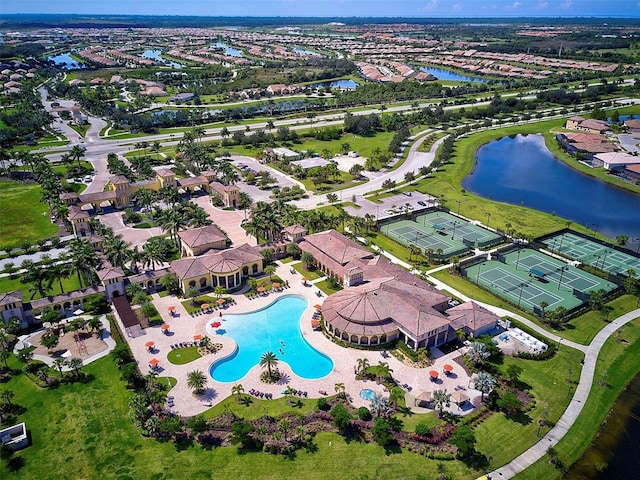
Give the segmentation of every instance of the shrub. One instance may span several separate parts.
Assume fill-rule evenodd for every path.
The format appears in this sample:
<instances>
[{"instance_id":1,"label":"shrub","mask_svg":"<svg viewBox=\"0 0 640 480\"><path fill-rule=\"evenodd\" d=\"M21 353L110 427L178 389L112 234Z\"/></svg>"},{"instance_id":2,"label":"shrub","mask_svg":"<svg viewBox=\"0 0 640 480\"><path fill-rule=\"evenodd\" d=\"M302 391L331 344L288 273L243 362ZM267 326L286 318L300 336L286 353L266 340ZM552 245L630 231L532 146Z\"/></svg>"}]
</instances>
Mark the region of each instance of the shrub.
<instances>
[{"instance_id":1,"label":"shrub","mask_svg":"<svg viewBox=\"0 0 640 480\"><path fill-rule=\"evenodd\" d=\"M421 437L426 437L430 435L430 429L428 425L424 423L421 423L417 424L414 430L415 434Z\"/></svg>"},{"instance_id":2,"label":"shrub","mask_svg":"<svg viewBox=\"0 0 640 480\"><path fill-rule=\"evenodd\" d=\"M359 420L368 421L372 419L372 417L371 413L367 407L361 406L358 410L358 417L361 419Z\"/></svg>"},{"instance_id":3,"label":"shrub","mask_svg":"<svg viewBox=\"0 0 640 480\"><path fill-rule=\"evenodd\" d=\"M329 405L327 399L323 397L322 397L317 400L317 408L323 411L327 411L329 409Z\"/></svg>"}]
</instances>

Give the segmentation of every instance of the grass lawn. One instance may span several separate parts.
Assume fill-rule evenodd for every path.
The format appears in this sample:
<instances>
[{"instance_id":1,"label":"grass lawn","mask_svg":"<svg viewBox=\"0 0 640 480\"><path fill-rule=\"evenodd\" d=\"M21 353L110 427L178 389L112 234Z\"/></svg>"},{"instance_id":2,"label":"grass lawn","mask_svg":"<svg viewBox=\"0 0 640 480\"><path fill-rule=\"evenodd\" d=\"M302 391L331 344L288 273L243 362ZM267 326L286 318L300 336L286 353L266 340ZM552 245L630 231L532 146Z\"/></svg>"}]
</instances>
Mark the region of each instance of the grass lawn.
<instances>
[{"instance_id":1,"label":"grass lawn","mask_svg":"<svg viewBox=\"0 0 640 480\"><path fill-rule=\"evenodd\" d=\"M178 365L189 363L201 357L201 356L198 352L198 347L188 347L186 348L180 348L169 351L167 358L170 363Z\"/></svg>"},{"instance_id":2,"label":"grass lawn","mask_svg":"<svg viewBox=\"0 0 640 480\"><path fill-rule=\"evenodd\" d=\"M201 311L201 305L206 303L211 306L215 306L216 298L206 295L202 295L195 298L195 305L191 298L188 299L181 302L183 306L187 311L187 313L191 314L196 311Z\"/></svg>"},{"instance_id":3,"label":"grass lawn","mask_svg":"<svg viewBox=\"0 0 640 480\"><path fill-rule=\"evenodd\" d=\"M621 341L611 338L606 342L600 354L594 378L594 384L582 411L576 422L570 429L567 435L555 447L562 462L566 465L570 465L579 459L590 445L622 389L640 372L640 364L637 360L640 355L640 319L636 319L622 328L620 337ZM519 480L531 480L543 478L553 480L561 477L561 472L549 465L546 455L529 468L515 477ZM605 371L608 375L604 387L599 384Z\"/></svg>"},{"instance_id":4,"label":"grass lawn","mask_svg":"<svg viewBox=\"0 0 640 480\"><path fill-rule=\"evenodd\" d=\"M339 288L335 289L331 287L328 280L324 280L312 285L320 289L324 294L328 296L341 290L343 288Z\"/></svg>"},{"instance_id":5,"label":"grass lawn","mask_svg":"<svg viewBox=\"0 0 640 480\"><path fill-rule=\"evenodd\" d=\"M529 386L536 399L536 406L523 416L520 423L508 418L502 413L496 413L480 424L474 431L478 441L476 447L478 451L493 457L491 464L492 469L504 464L537 442L537 422L545 408L548 412L548 419L555 423L567 407L569 400L567 393L572 385L567 383L567 379L578 380L580 373L580 362L583 357L582 353L562 345L560 350L552 359L545 361L536 361L505 357L503 363L499 368L504 373L509 365L515 364L524 368L519 380ZM546 434L550 427L541 429L540 435Z\"/></svg>"},{"instance_id":6,"label":"grass lawn","mask_svg":"<svg viewBox=\"0 0 640 480\"><path fill-rule=\"evenodd\" d=\"M292 267L299 273L306 278L311 281L320 278L324 276L324 273L319 270L315 269L311 270L307 270L302 262L296 263Z\"/></svg>"},{"instance_id":7,"label":"grass lawn","mask_svg":"<svg viewBox=\"0 0 640 480\"><path fill-rule=\"evenodd\" d=\"M388 146L395 132L379 132L369 137L364 137L352 134L343 134L339 140L324 141L313 139L308 140L294 146L297 151L304 150L320 153L324 150L328 150L334 155L342 152L341 144L348 143L351 151L357 151L361 157L369 158L378 147L383 152L387 152Z\"/></svg>"},{"instance_id":8,"label":"grass lawn","mask_svg":"<svg viewBox=\"0 0 640 480\"><path fill-rule=\"evenodd\" d=\"M160 442L142 437L132 425L127 416L130 393L119 378L120 374L109 357L105 357L84 368L86 372L94 376L94 380L86 384L64 385L52 390L41 390L23 375L13 378L2 387L16 392L13 402L28 409L18 419L27 423L33 442L32 446L15 454L23 460L23 467L15 475L8 472L3 461L0 467L0 478L18 478L28 480L51 479L68 479L71 471L73 478L93 479L174 478L211 479L213 471L217 479L264 479L301 478L313 480L332 478L351 479L376 478L403 478L408 479L435 478L438 462L409 452L386 451L378 445L347 442L335 433L321 433L316 436L313 451L300 450L291 458L259 452L240 454L235 446L208 450L195 445L178 448L171 442ZM274 415L287 410L286 400L255 400L250 407L234 406L235 398L227 401L231 408L252 418L265 414ZM477 472L470 471L461 462L446 462L447 471L459 480L470 480L477 477ZM303 408L288 407L302 413L311 408L312 400L301 400ZM217 413L214 406L206 415ZM13 365L17 366L16 360L11 358Z\"/></svg>"},{"instance_id":9,"label":"grass lawn","mask_svg":"<svg viewBox=\"0 0 640 480\"><path fill-rule=\"evenodd\" d=\"M20 275L17 278L13 279L9 277L0 277L0 292L6 292L18 290L22 290L25 301L31 299L31 294L29 291L30 284L24 284L20 282ZM62 285L65 293L66 292L77 290L81 287L80 286L78 278L75 274L62 279ZM47 291L47 296L61 294L59 282L56 280ZM40 295L36 293L33 299L40 299Z\"/></svg>"},{"instance_id":10,"label":"grass lawn","mask_svg":"<svg viewBox=\"0 0 640 480\"><path fill-rule=\"evenodd\" d=\"M56 233L59 228L50 222L48 204L40 202L41 189L40 185L23 185L13 181L2 181L0 185L0 205L2 205L2 215L0 215L0 250L8 250L29 244L33 244Z\"/></svg>"}]
</instances>

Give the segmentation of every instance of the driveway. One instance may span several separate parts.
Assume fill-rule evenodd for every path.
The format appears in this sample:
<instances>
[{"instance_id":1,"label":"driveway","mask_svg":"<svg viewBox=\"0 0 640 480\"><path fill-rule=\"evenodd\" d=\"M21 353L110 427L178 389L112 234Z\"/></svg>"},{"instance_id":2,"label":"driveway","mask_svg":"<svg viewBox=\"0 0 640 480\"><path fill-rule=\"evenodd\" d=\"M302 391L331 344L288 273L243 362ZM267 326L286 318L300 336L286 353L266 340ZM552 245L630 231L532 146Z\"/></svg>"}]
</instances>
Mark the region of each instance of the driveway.
<instances>
[{"instance_id":1,"label":"driveway","mask_svg":"<svg viewBox=\"0 0 640 480\"><path fill-rule=\"evenodd\" d=\"M143 229L138 229L127 226L124 224L122 219L123 213L118 211L100 215L97 217L103 225L112 228L115 234L122 236L123 240L131 244L132 247L138 246L140 247L150 238L154 236L162 235L164 231L159 227L155 227Z\"/></svg>"},{"instance_id":2,"label":"driveway","mask_svg":"<svg viewBox=\"0 0 640 480\"><path fill-rule=\"evenodd\" d=\"M204 195L190 200L204 209L212 220L224 231L231 240L234 246L239 246L246 243L252 246L257 246L257 241L253 236L249 235L241 228L240 224L245 218L245 212L238 210L222 210L211 205L209 195Z\"/></svg>"}]
</instances>

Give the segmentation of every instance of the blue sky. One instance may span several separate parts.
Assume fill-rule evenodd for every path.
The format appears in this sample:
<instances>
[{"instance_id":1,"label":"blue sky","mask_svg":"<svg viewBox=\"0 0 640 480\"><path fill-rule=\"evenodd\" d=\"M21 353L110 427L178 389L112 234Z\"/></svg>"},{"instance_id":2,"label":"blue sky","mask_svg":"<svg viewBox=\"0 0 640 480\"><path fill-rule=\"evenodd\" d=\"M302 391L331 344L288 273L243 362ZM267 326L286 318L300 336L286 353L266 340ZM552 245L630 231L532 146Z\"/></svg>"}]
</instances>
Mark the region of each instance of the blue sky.
<instances>
[{"instance_id":1,"label":"blue sky","mask_svg":"<svg viewBox=\"0 0 640 480\"><path fill-rule=\"evenodd\" d=\"M450 17L575 16L585 17L590 16L640 17L640 0L395 0L196 0L0 0L0 16L4 13L56 13L103 14L187 15L220 16L367 16Z\"/></svg>"}]
</instances>

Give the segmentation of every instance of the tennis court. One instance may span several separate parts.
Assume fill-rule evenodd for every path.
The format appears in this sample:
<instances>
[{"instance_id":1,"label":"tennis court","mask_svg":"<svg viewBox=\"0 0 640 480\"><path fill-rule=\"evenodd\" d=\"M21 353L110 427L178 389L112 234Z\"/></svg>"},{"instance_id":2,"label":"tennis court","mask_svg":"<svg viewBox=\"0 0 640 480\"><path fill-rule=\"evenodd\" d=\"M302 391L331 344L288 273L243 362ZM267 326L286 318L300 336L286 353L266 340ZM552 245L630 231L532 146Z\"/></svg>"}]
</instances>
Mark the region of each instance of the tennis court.
<instances>
[{"instance_id":1,"label":"tennis court","mask_svg":"<svg viewBox=\"0 0 640 480\"><path fill-rule=\"evenodd\" d=\"M505 253L500 253L488 260L465 267L463 271L468 278L519 307L537 314L541 313L541 303L547 304L546 311L551 311L561 306L569 310L579 306L588 301L590 293L602 289L608 292L616 288L616 284L590 274L559 260L529 248L519 248Z\"/></svg>"},{"instance_id":2,"label":"tennis court","mask_svg":"<svg viewBox=\"0 0 640 480\"><path fill-rule=\"evenodd\" d=\"M431 228L427 231L422 225L410 220L401 220L381 226L381 232L405 246L415 245L421 248L424 253L431 249L433 253L441 251L441 257L446 258L455 255L459 255L469 252L469 247L461 242L453 240L445 231L437 229Z\"/></svg>"},{"instance_id":3,"label":"tennis court","mask_svg":"<svg viewBox=\"0 0 640 480\"><path fill-rule=\"evenodd\" d=\"M434 230L446 232L450 236L466 245L473 247L484 247L496 244L502 240L501 236L491 231L470 223L465 220L445 212L437 211L416 216L415 220L416 224L422 224L424 228L430 228Z\"/></svg>"},{"instance_id":4,"label":"tennis court","mask_svg":"<svg viewBox=\"0 0 640 480\"><path fill-rule=\"evenodd\" d=\"M542 242L549 250L559 253L568 258L579 261L584 264L594 267L612 274L621 274L626 275L628 270L632 268L636 272L635 277L640 279L640 257L620 251L616 249L573 232L566 232L551 236L543 238Z\"/></svg>"}]
</instances>

